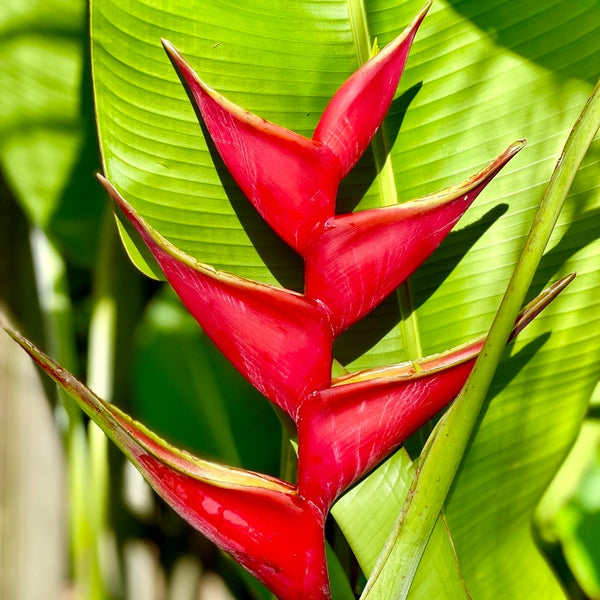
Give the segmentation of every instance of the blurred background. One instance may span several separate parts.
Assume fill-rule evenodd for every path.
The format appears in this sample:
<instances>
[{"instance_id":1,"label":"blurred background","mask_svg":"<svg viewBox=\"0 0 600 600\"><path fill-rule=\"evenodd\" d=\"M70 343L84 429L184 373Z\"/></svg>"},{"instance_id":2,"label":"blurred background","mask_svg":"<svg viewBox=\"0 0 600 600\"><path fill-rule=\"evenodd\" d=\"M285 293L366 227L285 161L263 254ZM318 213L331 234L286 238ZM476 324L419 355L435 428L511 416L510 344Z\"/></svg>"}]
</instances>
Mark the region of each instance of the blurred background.
<instances>
[{"instance_id":1,"label":"blurred background","mask_svg":"<svg viewBox=\"0 0 600 600\"><path fill-rule=\"evenodd\" d=\"M95 124L89 53L88 6L83 0L6 0L0 6L0 303L3 317L84 380L100 395L115 402L160 434L199 455L277 475L281 430L270 407L207 342L196 324L166 287L139 274L124 253L115 225L109 200L94 174L102 170ZM268 597L261 586L188 526L152 492L138 474L46 377L42 378L29 360L3 332L0 336L0 598L8 600L117 598L187 600Z\"/></svg>"},{"instance_id":2,"label":"blurred background","mask_svg":"<svg viewBox=\"0 0 600 600\"><path fill-rule=\"evenodd\" d=\"M0 306L7 320L101 394L174 443L206 457L275 475L279 474L280 426L270 407L213 348L167 287L140 274L125 256L113 220L111 207L94 174L102 170L95 122L89 51L88 6L83 0L2 0L0 7ZM0 337L0 598L8 600L52 599L203 600L269 598L264 589L183 522L151 492L141 478L48 380L40 377L30 360L3 333ZM597 388L591 411L572 454L540 506L539 539L572 598L600 598L600 393Z\"/></svg>"}]
</instances>

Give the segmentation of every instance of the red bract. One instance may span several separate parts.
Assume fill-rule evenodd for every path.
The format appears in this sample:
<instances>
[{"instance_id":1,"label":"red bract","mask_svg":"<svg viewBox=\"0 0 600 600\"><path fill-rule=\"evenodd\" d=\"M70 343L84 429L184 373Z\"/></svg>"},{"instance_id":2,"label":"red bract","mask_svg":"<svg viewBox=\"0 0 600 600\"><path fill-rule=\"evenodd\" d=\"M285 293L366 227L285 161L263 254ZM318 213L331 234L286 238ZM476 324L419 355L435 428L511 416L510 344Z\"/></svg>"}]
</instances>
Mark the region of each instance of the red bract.
<instances>
[{"instance_id":1,"label":"red bract","mask_svg":"<svg viewBox=\"0 0 600 600\"><path fill-rule=\"evenodd\" d=\"M322 304L292 291L247 280L231 274L220 272L191 258L178 250L147 224L105 178L99 177L112 197L140 234L157 260L168 280L191 313L223 353L246 378L264 395L287 412L292 418L296 417L299 401L313 391L328 386L331 370L331 351L333 336L328 313Z\"/></svg>"},{"instance_id":2,"label":"red bract","mask_svg":"<svg viewBox=\"0 0 600 600\"><path fill-rule=\"evenodd\" d=\"M205 124L225 164L245 194L267 222L288 244L302 255L311 248L313 237L321 232L326 219L334 215L336 194L340 182L364 152L381 123L391 103L415 34L429 7L429 2L409 27L378 55L363 66L341 86L325 110L311 140L247 112L207 86L170 42L163 40L163 44L194 97Z\"/></svg>"},{"instance_id":3,"label":"red bract","mask_svg":"<svg viewBox=\"0 0 600 600\"><path fill-rule=\"evenodd\" d=\"M205 461L173 448L115 407L99 398L88 388L19 334L7 329L9 333L54 380L69 392L82 408L122 450L164 500L174 508L183 518L231 555L281 598L293 600L321 600L329 597L323 530L324 515L311 501L301 497L293 486L278 479Z\"/></svg>"},{"instance_id":4,"label":"red bract","mask_svg":"<svg viewBox=\"0 0 600 600\"><path fill-rule=\"evenodd\" d=\"M330 600L325 558L324 527L327 512L336 498L388 455L419 427L454 399L465 382L484 340L420 361L360 372L331 380L332 348L334 337L369 312L410 275L440 243L487 184L524 144L517 141L485 168L464 183L406 204L336 216L335 199L339 183L365 151L390 105L411 44L429 3L405 32L360 69L337 92L326 109L311 140L248 113L207 87L169 41L162 43L190 88L210 135L226 165L246 195L270 225L305 261L305 289L303 294L220 272L186 255L153 229L103 176L100 180L154 255L166 277L193 316L232 364L260 391L294 420L299 434L298 486L274 478L201 460L173 448L100 398L15 332L10 332L40 366L71 394L79 404L122 449L161 496L189 522L235 558L283 600ZM524 326L570 281L569 277L541 294L519 317L513 335Z\"/></svg>"},{"instance_id":5,"label":"red bract","mask_svg":"<svg viewBox=\"0 0 600 600\"><path fill-rule=\"evenodd\" d=\"M301 410L298 426L299 461L298 466L298 487L301 494L318 502L323 510L328 510L339 495L387 456L407 438L453 400L462 388L472 368L479 347L470 360L452 362L452 355L444 369L420 373L400 368L396 375L334 385L321 392Z\"/></svg>"},{"instance_id":6,"label":"red bract","mask_svg":"<svg viewBox=\"0 0 600 600\"><path fill-rule=\"evenodd\" d=\"M465 182L429 196L399 205L332 217L326 221L323 231L306 254L305 292L307 296L321 301L330 309L333 328L336 335L368 313L411 274L435 249L446 236L475 199L501 168L523 147L524 142L516 142L485 168Z\"/></svg>"},{"instance_id":7,"label":"red bract","mask_svg":"<svg viewBox=\"0 0 600 600\"><path fill-rule=\"evenodd\" d=\"M485 342L483 338L438 355L417 361L368 370L334 379L331 386L314 395L302 406L298 422L299 461L298 466L298 487L300 494L319 503L323 511L327 511L338 496L394 450L407 438L453 400L461 390ZM511 335L511 339L529 323L574 277L570 275L550 287L524 308L516 322Z\"/></svg>"}]
</instances>

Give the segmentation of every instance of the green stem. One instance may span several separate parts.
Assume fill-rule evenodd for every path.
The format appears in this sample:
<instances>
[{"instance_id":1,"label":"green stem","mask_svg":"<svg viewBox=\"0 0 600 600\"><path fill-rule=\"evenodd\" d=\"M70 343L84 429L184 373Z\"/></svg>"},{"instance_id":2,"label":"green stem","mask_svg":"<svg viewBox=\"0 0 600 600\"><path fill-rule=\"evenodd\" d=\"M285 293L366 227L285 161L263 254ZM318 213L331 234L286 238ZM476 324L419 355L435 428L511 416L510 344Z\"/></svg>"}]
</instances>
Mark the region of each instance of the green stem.
<instances>
[{"instance_id":1,"label":"green stem","mask_svg":"<svg viewBox=\"0 0 600 600\"><path fill-rule=\"evenodd\" d=\"M112 211L107 208L103 217L98 256L94 272L92 307L88 339L87 384L94 392L109 402L113 400L117 318L116 286L114 277L116 256L117 236ZM91 565L91 597L99 600L105 597L106 583L106 557L108 534L109 470L108 459L108 439L91 420L88 425L87 442L89 449L89 500L91 535L94 541L96 561Z\"/></svg>"},{"instance_id":2,"label":"green stem","mask_svg":"<svg viewBox=\"0 0 600 600\"><path fill-rule=\"evenodd\" d=\"M398 204L397 188L390 151L385 134L385 121L374 136L371 144L377 175L377 183L382 206L392 206ZM422 350L416 314L413 309L412 294L408 280L399 286L396 294L400 315L400 334L404 340L408 358L414 360L422 357ZM348 0L348 11L358 63L360 66L367 62L377 51L376 40L372 42L364 2L360 0ZM422 10L428 10L427 3Z\"/></svg>"},{"instance_id":3,"label":"green stem","mask_svg":"<svg viewBox=\"0 0 600 600\"><path fill-rule=\"evenodd\" d=\"M296 483L297 475L297 433L295 424L289 416L281 409L275 405L272 405L280 422L282 430L281 439L280 468L280 478L291 483Z\"/></svg>"},{"instance_id":4,"label":"green stem","mask_svg":"<svg viewBox=\"0 0 600 600\"><path fill-rule=\"evenodd\" d=\"M430 536L461 462L484 403L485 397L515 321L578 168L600 125L600 102L599 81L574 127L543 196L528 237L480 356L463 390L453 405L440 420L421 455L418 471L404 506L361 598L367 600L394 598L405 599L408 595L413 579Z\"/></svg>"},{"instance_id":5,"label":"green stem","mask_svg":"<svg viewBox=\"0 0 600 600\"><path fill-rule=\"evenodd\" d=\"M87 484L89 457L83 417L73 400L63 390L57 389L58 402L57 409L57 422L62 435L67 455L67 470L70 505L69 510L69 532L71 561L74 585L82 598L89 597L89 575L93 554L94 539L91 533L87 503L88 495ZM71 316L72 309L68 287L66 267L61 255L42 230L34 227L31 231L30 236L34 271L39 300L46 336L48 351L68 370L78 373L79 369Z\"/></svg>"}]
</instances>

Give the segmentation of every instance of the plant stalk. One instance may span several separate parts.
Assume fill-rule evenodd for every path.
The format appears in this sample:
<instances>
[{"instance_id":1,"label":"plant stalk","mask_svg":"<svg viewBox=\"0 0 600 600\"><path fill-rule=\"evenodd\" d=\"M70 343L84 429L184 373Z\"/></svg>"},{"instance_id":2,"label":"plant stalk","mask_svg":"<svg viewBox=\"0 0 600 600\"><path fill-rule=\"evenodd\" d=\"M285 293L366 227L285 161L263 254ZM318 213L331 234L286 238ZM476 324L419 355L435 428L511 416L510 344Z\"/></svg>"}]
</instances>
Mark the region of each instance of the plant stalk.
<instances>
[{"instance_id":1,"label":"plant stalk","mask_svg":"<svg viewBox=\"0 0 600 600\"><path fill-rule=\"evenodd\" d=\"M421 455L416 476L400 515L362 595L363 600L407 598L420 561L470 440L496 368L500 360L514 323L555 225L566 197L579 166L600 125L600 81L572 130L542 198L525 244L480 356L465 386L453 405L440 420Z\"/></svg>"},{"instance_id":2,"label":"plant stalk","mask_svg":"<svg viewBox=\"0 0 600 600\"><path fill-rule=\"evenodd\" d=\"M73 400L62 389L57 388L56 420L62 436L67 456L67 467L69 506L68 514L69 524L69 548L73 582L78 593L83 598L94 598L92 578L90 574L94 561L94 541L90 524L88 504L89 492L87 484L89 460L89 453L83 417ZM34 273L49 352L68 369L74 372L79 371L72 320L72 308L68 286L66 265L60 253L40 228L32 227L30 234Z\"/></svg>"}]
</instances>

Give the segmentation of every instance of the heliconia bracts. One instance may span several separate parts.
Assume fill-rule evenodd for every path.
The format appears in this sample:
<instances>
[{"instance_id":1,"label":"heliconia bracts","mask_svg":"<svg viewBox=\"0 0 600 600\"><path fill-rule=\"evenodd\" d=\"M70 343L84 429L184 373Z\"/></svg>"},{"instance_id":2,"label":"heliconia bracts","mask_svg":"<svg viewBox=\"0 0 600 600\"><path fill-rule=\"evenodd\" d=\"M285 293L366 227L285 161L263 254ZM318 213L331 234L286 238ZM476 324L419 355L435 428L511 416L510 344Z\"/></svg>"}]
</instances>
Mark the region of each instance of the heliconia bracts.
<instances>
[{"instance_id":1,"label":"heliconia bracts","mask_svg":"<svg viewBox=\"0 0 600 600\"><path fill-rule=\"evenodd\" d=\"M185 519L255 575L282 600L326 600L331 597L325 558L324 523L334 501L458 395L484 342L483 338L433 357L331 378L334 338L373 309L431 254L493 177L525 144L519 140L467 181L437 193L399 205L341 215L335 213L336 194L341 180L363 155L390 106L414 36L427 11L428 4L404 32L351 76L332 97L311 140L248 113L208 87L168 41L162 43L192 93L203 122L224 162L246 196L276 233L305 260L305 286L303 294L221 272L183 253L150 226L103 176L100 180L151 251L172 287L209 337L250 383L294 421L298 436L298 479L296 486L273 477L211 463L174 448L101 399L15 331L8 332L52 378L65 388L139 469L156 491ZM571 276L552 285L524 309L515 325L514 336L570 282Z\"/></svg>"}]
</instances>

